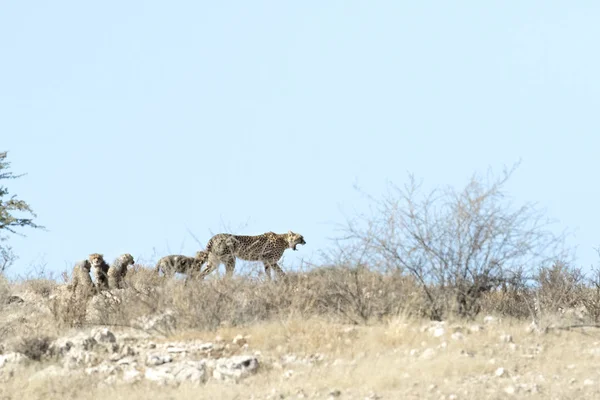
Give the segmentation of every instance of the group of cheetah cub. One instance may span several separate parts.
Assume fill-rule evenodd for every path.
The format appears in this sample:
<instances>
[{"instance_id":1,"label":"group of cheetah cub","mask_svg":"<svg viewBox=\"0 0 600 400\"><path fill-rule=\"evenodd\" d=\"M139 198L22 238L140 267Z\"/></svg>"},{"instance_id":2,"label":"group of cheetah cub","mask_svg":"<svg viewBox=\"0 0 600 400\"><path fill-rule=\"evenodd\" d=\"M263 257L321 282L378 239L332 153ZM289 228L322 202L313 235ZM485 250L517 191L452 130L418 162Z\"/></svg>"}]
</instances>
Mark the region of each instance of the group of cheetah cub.
<instances>
[{"instance_id":1,"label":"group of cheetah cub","mask_svg":"<svg viewBox=\"0 0 600 400\"><path fill-rule=\"evenodd\" d=\"M192 276L203 279L221 264L225 264L227 278L232 276L235 266L236 258L248 261L259 261L263 263L266 275L271 280L271 268L281 277L285 275L278 263L286 249L297 250L297 245L306 245L303 235L289 231L284 234L278 234L271 232L253 236L227 234L223 233L217 234L210 238L205 249L196 253L195 257L190 257L183 255L169 255L161 258L154 269L158 275L162 271L165 276L171 277L176 273L186 274L188 278ZM132 255L127 253L118 257L110 267L104 260L102 254L95 253L89 255L88 259L78 262L72 272L72 289L76 290L80 288L94 288L98 291L112 289L121 288L129 266L135 264ZM93 283L89 272L93 274L95 283ZM206 269L201 269L206 262Z\"/></svg>"}]
</instances>

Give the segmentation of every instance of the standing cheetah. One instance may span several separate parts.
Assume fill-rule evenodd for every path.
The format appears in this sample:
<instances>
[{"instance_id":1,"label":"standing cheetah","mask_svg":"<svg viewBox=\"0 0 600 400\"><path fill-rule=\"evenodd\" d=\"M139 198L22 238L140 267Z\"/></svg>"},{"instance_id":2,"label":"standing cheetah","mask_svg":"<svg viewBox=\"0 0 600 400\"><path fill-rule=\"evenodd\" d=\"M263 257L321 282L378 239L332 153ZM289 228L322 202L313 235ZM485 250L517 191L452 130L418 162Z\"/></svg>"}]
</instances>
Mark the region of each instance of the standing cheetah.
<instances>
[{"instance_id":1,"label":"standing cheetah","mask_svg":"<svg viewBox=\"0 0 600 400\"><path fill-rule=\"evenodd\" d=\"M207 262L207 267L200 273L200 278L203 278L209 274L222 263L225 264L226 272L226 277L231 277L235 267L236 258L248 261L260 261L263 263L266 275L271 279L270 269L274 269L279 277L286 275L278 264L278 262L287 248L297 251L296 245L305 245L306 243L302 235L290 231L284 234L277 234L273 232L269 232L255 236L235 235L222 233L214 235L208 242L205 251L199 253L198 257L201 263Z\"/></svg>"},{"instance_id":2,"label":"standing cheetah","mask_svg":"<svg viewBox=\"0 0 600 400\"><path fill-rule=\"evenodd\" d=\"M105 261L102 254L94 253L89 255L88 259L93 269L93 273L95 282L96 289L99 291L109 289L108 282L108 271L110 267Z\"/></svg>"},{"instance_id":3,"label":"standing cheetah","mask_svg":"<svg viewBox=\"0 0 600 400\"><path fill-rule=\"evenodd\" d=\"M122 282L126 275L128 266L134 264L134 259L131 254L125 253L117 258L110 267L107 273L108 279L108 285L110 289L122 288Z\"/></svg>"}]
</instances>

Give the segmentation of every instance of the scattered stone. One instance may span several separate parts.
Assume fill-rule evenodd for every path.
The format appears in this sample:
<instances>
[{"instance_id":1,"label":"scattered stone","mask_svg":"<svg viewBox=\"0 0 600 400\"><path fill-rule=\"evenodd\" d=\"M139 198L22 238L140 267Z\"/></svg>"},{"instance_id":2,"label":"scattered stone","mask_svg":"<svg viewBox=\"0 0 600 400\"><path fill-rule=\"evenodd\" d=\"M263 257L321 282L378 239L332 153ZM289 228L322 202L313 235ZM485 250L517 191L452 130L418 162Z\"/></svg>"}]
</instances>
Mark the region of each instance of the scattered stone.
<instances>
[{"instance_id":1,"label":"scattered stone","mask_svg":"<svg viewBox=\"0 0 600 400\"><path fill-rule=\"evenodd\" d=\"M286 370L283 375L284 377L284 378L288 379L292 377L294 375L294 371L290 369L291 370Z\"/></svg>"},{"instance_id":2,"label":"scattered stone","mask_svg":"<svg viewBox=\"0 0 600 400\"><path fill-rule=\"evenodd\" d=\"M96 330L92 332L92 336L95 341L99 343L116 343L116 338L114 334L107 328L102 328Z\"/></svg>"},{"instance_id":3,"label":"scattered stone","mask_svg":"<svg viewBox=\"0 0 600 400\"><path fill-rule=\"evenodd\" d=\"M254 374L258 371L259 365L258 360L251 356L235 356L230 358L224 358L216 360L216 364L213 373L213 377L218 380L230 380L237 381L250 375Z\"/></svg>"},{"instance_id":4,"label":"scattered stone","mask_svg":"<svg viewBox=\"0 0 600 400\"><path fill-rule=\"evenodd\" d=\"M498 367L500 368L496 369L495 374L496 377L506 377L508 375L506 370L502 367Z\"/></svg>"},{"instance_id":5,"label":"scattered stone","mask_svg":"<svg viewBox=\"0 0 600 400\"><path fill-rule=\"evenodd\" d=\"M477 333L483 331L483 327L475 324L476 325L472 325L469 327L469 331L472 333Z\"/></svg>"},{"instance_id":6,"label":"scattered stone","mask_svg":"<svg viewBox=\"0 0 600 400\"><path fill-rule=\"evenodd\" d=\"M442 327L437 327L439 328L435 328L432 333L432 336L436 338L443 336L445 333L445 329Z\"/></svg>"},{"instance_id":7,"label":"scattered stone","mask_svg":"<svg viewBox=\"0 0 600 400\"><path fill-rule=\"evenodd\" d=\"M335 389L331 391L330 390L329 395L330 397L335 398L339 397L341 395L341 391L337 389Z\"/></svg>"},{"instance_id":8,"label":"scattered stone","mask_svg":"<svg viewBox=\"0 0 600 400\"><path fill-rule=\"evenodd\" d=\"M186 353L187 351L187 349L183 347L168 347L167 350L168 353Z\"/></svg>"},{"instance_id":9,"label":"scattered stone","mask_svg":"<svg viewBox=\"0 0 600 400\"><path fill-rule=\"evenodd\" d=\"M378 400L382 398L382 397L378 395L374 392L370 392L364 400Z\"/></svg>"},{"instance_id":10,"label":"scattered stone","mask_svg":"<svg viewBox=\"0 0 600 400\"><path fill-rule=\"evenodd\" d=\"M464 334L459 331L455 332L450 337L454 340L460 341L464 340Z\"/></svg>"},{"instance_id":11,"label":"scattered stone","mask_svg":"<svg viewBox=\"0 0 600 400\"><path fill-rule=\"evenodd\" d=\"M516 387L512 385L511 385L504 388L504 392L509 395L514 395L517 391Z\"/></svg>"},{"instance_id":12,"label":"scattered stone","mask_svg":"<svg viewBox=\"0 0 600 400\"><path fill-rule=\"evenodd\" d=\"M133 356L128 356L118 360L116 364L121 366L122 365L133 365L138 364Z\"/></svg>"},{"instance_id":13,"label":"scattered stone","mask_svg":"<svg viewBox=\"0 0 600 400\"><path fill-rule=\"evenodd\" d=\"M181 362L164 364L151 368L147 368L144 373L144 378L150 381L156 382L163 385L176 385L185 382L197 384L205 382L207 378L206 371L206 363L203 361L183 361Z\"/></svg>"},{"instance_id":14,"label":"scattered stone","mask_svg":"<svg viewBox=\"0 0 600 400\"><path fill-rule=\"evenodd\" d=\"M585 379L583 383L584 386L591 386L595 384L594 380L590 379Z\"/></svg>"},{"instance_id":15,"label":"scattered stone","mask_svg":"<svg viewBox=\"0 0 600 400\"><path fill-rule=\"evenodd\" d=\"M205 342L207 343L203 343L197 348L201 351L209 351L214 349L215 348L214 344L210 342Z\"/></svg>"},{"instance_id":16,"label":"scattered stone","mask_svg":"<svg viewBox=\"0 0 600 400\"><path fill-rule=\"evenodd\" d=\"M434 358L436 354L435 350L431 348L428 348L424 350L421 356L424 359L430 359Z\"/></svg>"},{"instance_id":17,"label":"scattered stone","mask_svg":"<svg viewBox=\"0 0 600 400\"><path fill-rule=\"evenodd\" d=\"M489 315L485 317L484 316L483 323L487 325L492 324L498 323L497 318L496 318L490 315Z\"/></svg>"},{"instance_id":18,"label":"scattered stone","mask_svg":"<svg viewBox=\"0 0 600 400\"><path fill-rule=\"evenodd\" d=\"M239 334L233 339L232 343L241 347L248 343L246 337L243 336Z\"/></svg>"},{"instance_id":19,"label":"scattered stone","mask_svg":"<svg viewBox=\"0 0 600 400\"><path fill-rule=\"evenodd\" d=\"M2 355L0 355L0 368L2 368L6 365L9 364L18 365L26 363L29 359L28 357L21 353L17 352L12 352Z\"/></svg>"},{"instance_id":20,"label":"scattered stone","mask_svg":"<svg viewBox=\"0 0 600 400\"><path fill-rule=\"evenodd\" d=\"M142 379L142 375L141 372L136 369L128 369L123 372L122 378L125 383L132 383L140 381Z\"/></svg>"},{"instance_id":21,"label":"scattered stone","mask_svg":"<svg viewBox=\"0 0 600 400\"><path fill-rule=\"evenodd\" d=\"M146 365L151 366L156 366L172 362L172 358L170 355L150 354L147 357L146 361Z\"/></svg>"}]
</instances>

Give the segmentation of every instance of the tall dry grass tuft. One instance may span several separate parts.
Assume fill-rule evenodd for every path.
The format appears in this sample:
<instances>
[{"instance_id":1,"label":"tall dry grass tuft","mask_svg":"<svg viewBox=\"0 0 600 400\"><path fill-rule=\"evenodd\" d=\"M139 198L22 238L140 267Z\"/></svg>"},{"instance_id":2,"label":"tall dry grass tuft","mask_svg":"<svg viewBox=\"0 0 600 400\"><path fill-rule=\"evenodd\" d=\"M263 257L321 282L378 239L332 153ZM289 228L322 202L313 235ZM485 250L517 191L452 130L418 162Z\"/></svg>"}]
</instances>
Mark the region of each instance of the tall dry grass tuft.
<instances>
[{"instance_id":1,"label":"tall dry grass tuft","mask_svg":"<svg viewBox=\"0 0 600 400\"><path fill-rule=\"evenodd\" d=\"M37 331L33 327L28 329L39 335L54 335L58 332L74 328L97 325L129 327L167 336L190 330L213 331L227 327L241 327L292 319L307 320L316 318L334 323L361 325L373 325L403 318L430 318L431 302L414 276L403 274L399 271L383 272L369 269L362 265L356 266L345 265L318 267L308 271L289 272L284 279L274 281L237 274L230 280L214 276L204 280L169 278L157 275L153 269L137 265L128 272L125 281L125 288L97 293L93 291L73 293L68 286L38 279L12 284L0 279L0 300L5 299L0 306L16 310L18 305L8 305L6 300L16 287L36 294L35 298L47 305L48 319L53 324ZM483 293L480 300L480 312L519 319L536 321L545 315L562 315L573 309L579 322L594 323L600 314L600 286L586 285L586 281L569 268L558 266L551 269L541 269L534 285L516 281ZM443 287L430 286L440 304L435 306L451 318L462 317L456 310L456 299L453 292Z\"/></svg>"}]
</instances>

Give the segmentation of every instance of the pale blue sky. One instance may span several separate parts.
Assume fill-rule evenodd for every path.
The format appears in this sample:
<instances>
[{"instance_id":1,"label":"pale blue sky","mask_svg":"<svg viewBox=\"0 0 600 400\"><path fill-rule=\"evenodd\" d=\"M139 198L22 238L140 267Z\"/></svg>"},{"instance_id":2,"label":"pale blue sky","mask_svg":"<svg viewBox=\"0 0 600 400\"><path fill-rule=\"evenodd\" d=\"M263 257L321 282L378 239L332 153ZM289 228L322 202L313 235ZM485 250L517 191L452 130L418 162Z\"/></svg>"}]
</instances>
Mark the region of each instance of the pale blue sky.
<instances>
[{"instance_id":1,"label":"pale blue sky","mask_svg":"<svg viewBox=\"0 0 600 400\"><path fill-rule=\"evenodd\" d=\"M593 247L600 245L599 227L600 69L600 5L596 2L546 2L308 1L298 2L262 1L127 1L58 1L1 2L0 14L0 150L8 150L13 172L28 172L27 176L8 183L11 191L30 203L49 232L27 230L27 238L13 237L11 242L21 258L10 272L23 273L32 266L46 261L48 270L60 272L91 252L103 252L109 261L125 251L146 260L174 252L192 254L199 248L188 229L204 244L211 235L227 227L244 234L292 230L303 234L308 244L295 253L287 252L283 267L289 269L327 248L344 211L365 210L366 204L352 187L355 181L371 194L380 195L388 179L402 185L409 170L430 185L463 185L471 174L523 161L507 188L517 201L535 201L559 222L556 229L568 228L576 232L569 242L578 246L578 262L586 268L597 260Z\"/></svg>"}]
</instances>

